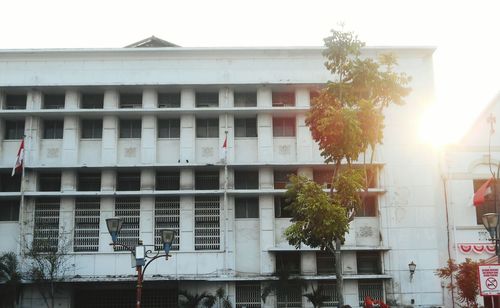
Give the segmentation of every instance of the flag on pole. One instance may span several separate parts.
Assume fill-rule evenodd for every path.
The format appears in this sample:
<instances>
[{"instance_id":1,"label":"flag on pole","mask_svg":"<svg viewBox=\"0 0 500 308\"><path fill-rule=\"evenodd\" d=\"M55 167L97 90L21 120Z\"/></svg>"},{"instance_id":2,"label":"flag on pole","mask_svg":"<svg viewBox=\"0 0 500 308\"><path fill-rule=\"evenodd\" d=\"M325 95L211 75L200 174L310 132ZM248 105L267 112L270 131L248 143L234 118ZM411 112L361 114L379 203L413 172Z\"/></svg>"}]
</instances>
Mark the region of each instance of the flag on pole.
<instances>
[{"instance_id":1,"label":"flag on pole","mask_svg":"<svg viewBox=\"0 0 500 308\"><path fill-rule=\"evenodd\" d=\"M227 136L226 134L220 153L220 160L223 160L225 163L227 160Z\"/></svg>"},{"instance_id":2,"label":"flag on pole","mask_svg":"<svg viewBox=\"0 0 500 308\"><path fill-rule=\"evenodd\" d=\"M492 192L491 187L492 181L493 183L493 178L489 178L474 194L473 201L474 206L478 206L483 204L485 201L485 197Z\"/></svg>"},{"instance_id":3,"label":"flag on pole","mask_svg":"<svg viewBox=\"0 0 500 308\"><path fill-rule=\"evenodd\" d=\"M13 167L11 176L13 176L15 175L17 170L21 170L23 166L24 160L24 154L25 150L24 145L24 137L21 141L21 142L17 155L14 167Z\"/></svg>"}]
</instances>

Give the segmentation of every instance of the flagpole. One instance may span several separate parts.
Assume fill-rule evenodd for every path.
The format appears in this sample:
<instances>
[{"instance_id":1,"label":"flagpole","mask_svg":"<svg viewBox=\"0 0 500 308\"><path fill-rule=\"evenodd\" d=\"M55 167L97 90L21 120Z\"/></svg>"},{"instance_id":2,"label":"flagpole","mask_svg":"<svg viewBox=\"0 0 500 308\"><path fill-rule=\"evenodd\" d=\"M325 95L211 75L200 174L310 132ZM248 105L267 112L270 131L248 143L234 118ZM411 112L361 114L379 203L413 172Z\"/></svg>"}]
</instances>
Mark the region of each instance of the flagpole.
<instances>
[{"instance_id":1,"label":"flagpole","mask_svg":"<svg viewBox=\"0 0 500 308\"><path fill-rule=\"evenodd\" d=\"M23 159L21 167L21 173L20 194L19 217L19 253L21 254L23 250L23 246L24 244L22 236L23 232L24 212L25 212L24 207L25 209L24 203L25 205L25 193L24 195L25 189L25 171L26 153L25 148L26 150L25 143L26 135L23 135L21 142L22 143L24 148L23 151Z\"/></svg>"},{"instance_id":2,"label":"flagpole","mask_svg":"<svg viewBox=\"0 0 500 308\"><path fill-rule=\"evenodd\" d=\"M226 112L225 117L225 138L226 148L224 152L224 194L223 198L224 208L224 233L225 231L224 240L224 248L225 252L224 259L224 271L227 276L228 270L229 252L228 251L229 247L228 242L229 244L228 237L228 202L227 198L228 178L227 156L228 151L227 147L228 127L228 117ZM226 104L228 100L228 89L226 89L225 94Z\"/></svg>"}]
</instances>

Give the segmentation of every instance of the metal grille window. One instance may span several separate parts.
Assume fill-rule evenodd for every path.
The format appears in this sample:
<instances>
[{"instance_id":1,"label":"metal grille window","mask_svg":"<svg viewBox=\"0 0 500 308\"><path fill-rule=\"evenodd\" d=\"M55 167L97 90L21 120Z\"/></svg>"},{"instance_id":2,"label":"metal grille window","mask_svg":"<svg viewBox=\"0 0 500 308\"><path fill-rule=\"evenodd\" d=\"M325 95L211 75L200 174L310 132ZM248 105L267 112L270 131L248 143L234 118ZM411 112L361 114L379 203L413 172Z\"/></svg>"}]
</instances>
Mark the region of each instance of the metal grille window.
<instances>
[{"instance_id":1,"label":"metal grille window","mask_svg":"<svg viewBox=\"0 0 500 308\"><path fill-rule=\"evenodd\" d=\"M81 138L84 139L101 139L102 137L103 126L103 122L100 118L96 120L82 120L81 123Z\"/></svg>"},{"instance_id":2,"label":"metal grille window","mask_svg":"<svg viewBox=\"0 0 500 308\"><path fill-rule=\"evenodd\" d=\"M78 183L77 190L80 191L100 191L101 189L101 174L102 173L99 172L95 173L79 173L78 176Z\"/></svg>"},{"instance_id":3,"label":"metal grille window","mask_svg":"<svg viewBox=\"0 0 500 308\"><path fill-rule=\"evenodd\" d=\"M158 138L180 138L180 119L158 119Z\"/></svg>"},{"instance_id":4,"label":"metal grille window","mask_svg":"<svg viewBox=\"0 0 500 308\"><path fill-rule=\"evenodd\" d=\"M37 199L35 202L34 221L33 242L33 249L43 252L57 251L58 247L59 227L60 198L55 198L53 199Z\"/></svg>"},{"instance_id":5,"label":"metal grille window","mask_svg":"<svg viewBox=\"0 0 500 308\"><path fill-rule=\"evenodd\" d=\"M257 137L257 119L255 118L242 118L238 119L235 119L235 137Z\"/></svg>"},{"instance_id":6,"label":"metal grille window","mask_svg":"<svg viewBox=\"0 0 500 308\"><path fill-rule=\"evenodd\" d=\"M5 123L5 139L8 140L22 139L24 136L25 125L25 121L23 120L6 120Z\"/></svg>"},{"instance_id":7,"label":"metal grille window","mask_svg":"<svg viewBox=\"0 0 500 308\"><path fill-rule=\"evenodd\" d=\"M295 93L293 92L273 92L272 95L272 106L274 107L291 106L295 106Z\"/></svg>"},{"instance_id":8,"label":"metal grille window","mask_svg":"<svg viewBox=\"0 0 500 308\"><path fill-rule=\"evenodd\" d=\"M122 228L119 234L119 242L129 246L134 246L138 244L140 227L140 197L121 197L115 199L115 216L123 219L123 223ZM115 249L117 251L126 250L125 248L116 246Z\"/></svg>"},{"instance_id":9,"label":"metal grille window","mask_svg":"<svg viewBox=\"0 0 500 308\"><path fill-rule=\"evenodd\" d=\"M43 139L62 139L63 137L63 132L64 124L62 120L44 120L43 123Z\"/></svg>"},{"instance_id":10,"label":"metal grille window","mask_svg":"<svg viewBox=\"0 0 500 308\"><path fill-rule=\"evenodd\" d=\"M99 245L99 235L100 213L100 198L79 198L75 200L75 211L74 234L74 252L98 251Z\"/></svg>"},{"instance_id":11,"label":"metal grille window","mask_svg":"<svg viewBox=\"0 0 500 308\"><path fill-rule=\"evenodd\" d=\"M276 252L276 272L287 272L293 274L299 275L301 272L301 257L300 252Z\"/></svg>"},{"instance_id":12,"label":"metal grille window","mask_svg":"<svg viewBox=\"0 0 500 308\"><path fill-rule=\"evenodd\" d=\"M325 274L329 275L331 274L335 274L335 258L333 254L331 252L327 251L319 251L317 252L316 253L316 259L317 273L318 275Z\"/></svg>"},{"instance_id":13,"label":"metal grille window","mask_svg":"<svg viewBox=\"0 0 500 308\"><path fill-rule=\"evenodd\" d=\"M40 173L38 177L38 183L39 191L60 191L61 189L61 173Z\"/></svg>"},{"instance_id":14,"label":"metal grille window","mask_svg":"<svg viewBox=\"0 0 500 308\"><path fill-rule=\"evenodd\" d=\"M65 100L65 95L63 94L45 94L43 98L43 109L62 109L64 108Z\"/></svg>"},{"instance_id":15,"label":"metal grille window","mask_svg":"<svg viewBox=\"0 0 500 308\"><path fill-rule=\"evenodd\" d=\"M181 100L181 94L179 93L158 93L158 107L161 108L180 108Z\"/></svg>"},{"instance_id":16,"label":"metal grille window","mask_svg":"<svg viewBox=\"0 0 500 308\"><path fill-rule=\"evenodd\" d=\"M336 283L333 281L321 281L319 282L318 283L318 288L321 289L321 294L326 297L323 305L323 307L338 307L338 297L336 289Z\"/></svg>"},{"instance_id":17,"label":"metal grille window","mask_svg":"<svg viewBox=\"0 0 500 308\"><path fill-rule=\"evenodd\" d=\"M140 189L141 180L141 176L140 172L118 172L116 178L116 190L119 191L139 191Z\"/></svg>"},{"instance_id":18,"label":"metal grille window","mask_svg":"<svg viewBox=\"0 0 500 308\"><path fill-rule=\"evenodd\" d=\"M5 109L26 109L27 95L23 94L7 94L5 97Z\"/></svg>"},{"instance_id":19,"label":"metal grille window","mask_svg":"<svg viewBox=\"0 0 500 308\"><path fill-rule=\"evenodd\" d=\"M180 175L179 171L158 171L156 174L156 190L179 190L180 188Z\"/></svg>"},{"instance_id":20,"label":"metal grille window","mask_svg":"<svg viewBox=\"0 0 500 308\"><path fill-rule=\"evenodd\" d=\"M235 218L259 218L259 201L258 197L236 197L235 200Z\"/></svg>"},{"instance_id":21,"label":"metal grille window","mask_svg":"<svg viewBox=\"0 0 500 308\"><path fill-rule=\"evenodd\" d=\"M180 213L180 197L157 197L155 201L155 250L159 251L163 251L163 243L161 237L160 230L167 229L172 229L176 231L176 236L172 245L171 250L179 250L180 235L179 231Z\"/></svg>"},{"instance_id":22,"label":"metal grille window","mask_svg":"<svg viewBox=\"0 0 500 308\"><path fill-rule=\"evenodd\" d=\"M235 291L236 295L235 299L236 301L236 308L261 308L261 289L259 281L255 283L251 282L236 282Z\"/></svg>"},{"instance_id":23,"label":"metal grille window","mask_svg":"<svg viewBox=\"0 0 500 308\"><path fill-rule=\"evenodd\" d=\"M22 174L18 172L13 176L12 177L10 173L1 173L0 176L0 191L3 192L20 192Z\"/></svg>"},{"instance_id":24,"label":"metal grille window","mask_svg":"<svg viewBox=\"0 0 500 308\"><path fill-rule=\"evenodd\" d=\"M275 214L275 218L289 218L293 217L291 212L287 207L289 204L286 199L285 196L275 196L274 199Z\"/></svg>"},{"instance_id":25,"label":"metal grille window","mask_svg":"<svg viewBox=\"0 0 500 308\"><path fill-rule=\"evenodd\" d=\"M196 93L196 107L218 107L219 103L219 94L216 92L205 92L203 93Z\"/></svg>"},{"instance_id":26,"label":"metal grille window","mask_svg":"<svg viewBox=\"0 0 500 308\"><path fill-rule=\"evenodd\" d=\"M103 94L89 93L85 93L83 94L82 94L80 107L83 109L102 109L104 104L104 96Z\"/></svg>"},{"instance_id":27,"label":"metal grille window","mask_svg":"<svg viewBox=\"0 0 500 308\"><path fill-rule=\"evenodd\" d=\"M364 302L364 301L367 296L375 300L379 300L383 301L384 299L384 290L382 281L376 280L372 280L374 281L358 281L358 299L360 303L360 306L362 306Z\"/></svg>"},{"instance_id":28,"label":"metal grille window","mask_svg":"<svg viewBox=\"0 0 500 308\"><path fill-rule=\"evenodd\" d=\"M274 173L274 188L277 189L285 189L287 184L289 183L289 176L292 175L297 175L297 171L295 170L275 170Z\"/></svg>"},{"instance_id":29,"label":"metal grille window","mask_svg":"<svg viewBox=\"0 0 500 308\"><path fill-rule=\"evenodd\" d=\"M278 290L277 295L277 308L302 308L302 287L298 284L290 284L288 288Z\"/></svg>"},{"instance_id":30,"label":"metal grille window","mask_svg":"<svg viewBox=\"0 0 500 308\"><path fill-rule=\"evenodd\" d=\"M357 274L381 274L381 266L380 253L377 251L359 251L356 253L357 261Z\"/></svg>"},{"instance_id":31,"label":"metal grille window","mask_svg":"<svg viewBox=\"0 0 500 308\"><path fill-rule=\"evenodd\" d=\"M119 107L122 108L141 108L142 106L142 94L140 93L129 93L123 94L123 92L120 96Z\"/></svg>"},{"instance_id":32,"label":"metal grille window","mask_svg":"<svg viewBox=\"0 0 500 308\"><path fill-rule=\"evenodd\" d=\"M273 118L273 136L276 137L294 137L296 134L296 123L295 118Z\"/></svg>"},{"instance_id":33,"label":"metal grille window","mask_svg":"<svg viewBox=\"0 0 500 308\"><path fill-rule=\"evenodd\" d=\"M258 189L259 187L259 172L257 171L249 171L235 170L234 174L235 188L236 189Z\"/></svg>"},{"instance_id":34,"label":"metal grille window","mask_svg":"<svg viewBox=\"0 0 500 308\"><path fill-rule=\"evenodd\" d=\"M195 197L195 250L216 250L220 249L220 205L219 196L214 197Z\"/></svg>"},{"instance_id":35,"label":"metal grille window","mask_svg":"<svg viewBox=\"0 0 500 308\"><path fill-rule=\"evenodd\" d=\"M218 129L219 120L217 119L196 119L196 137L199 138L215 138L219 137L219 127Z\"/></svg>"},{"instance_id":36,"label":"metal grille window","mask_svg":"<svg viewBox=\"0 0 500 308\"><path fill-rule=\"evenodd\" d=\"M218 190L219 188L219 171L196 171L195 174L195 189L198 190Z\"/></svg>"},{"instance_id":37,"label":"metal grille window","mask_svg":"<svg viewBox=\"0 0 500 308\"><path fill-rule=\"evenodd\" d=\"M257 105L257 93L255 92L238 92L234 93L234 106L237 107L256 107Z\"/></svg>"},{"instance_id":38,"label":"metal grille window","mask_svg":"<svg viewBox=\"0 0 500 308\"><path fill-rule=\"evenodd\" d=\"M18 221L19 219L19 210L20 200L18 199L0 199L0 221Z\"/></svg>"},{"instance_id":39,"label":"metal grille window","mask_svg":"<svg viewBox=\"0 0 500 308\"><path fill-rule=\"evenodd\" d=\"M120 120L120 138L141 138L141 120Z\"/></svg>"}]
</instances>

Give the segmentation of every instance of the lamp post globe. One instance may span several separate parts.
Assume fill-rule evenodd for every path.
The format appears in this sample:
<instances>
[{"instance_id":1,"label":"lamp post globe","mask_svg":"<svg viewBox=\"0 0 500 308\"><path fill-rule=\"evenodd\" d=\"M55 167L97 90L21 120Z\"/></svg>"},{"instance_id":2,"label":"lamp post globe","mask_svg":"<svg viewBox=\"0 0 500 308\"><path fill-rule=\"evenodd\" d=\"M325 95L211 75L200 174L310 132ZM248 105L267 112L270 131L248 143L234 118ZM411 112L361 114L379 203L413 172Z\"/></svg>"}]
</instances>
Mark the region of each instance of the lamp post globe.
<instances>
[{"instance_id":1,"label":"lamp post globe","mask_svg":"<svg viewBox=\"0 0 500 308\"><path fill-rule=\"evenodd\" d=\"M109 232L112 238L113 243L117 241L117 237L122 227L123 221L121 218L117 217L114 217L106 219L106 224Z\"/></svg>"}]
</instances>

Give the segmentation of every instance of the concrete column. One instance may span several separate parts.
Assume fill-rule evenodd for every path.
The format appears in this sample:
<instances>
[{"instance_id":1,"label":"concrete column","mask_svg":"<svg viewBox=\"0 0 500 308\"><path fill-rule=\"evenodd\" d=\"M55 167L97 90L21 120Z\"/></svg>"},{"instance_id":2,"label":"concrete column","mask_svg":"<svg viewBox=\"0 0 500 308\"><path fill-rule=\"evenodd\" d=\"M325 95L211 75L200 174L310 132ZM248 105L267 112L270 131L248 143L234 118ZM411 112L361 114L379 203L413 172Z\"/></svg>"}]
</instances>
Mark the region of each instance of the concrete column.
<instances>
[{"instance_id":1,"label":"concrete column","mask_svg":"<svg viewBox=\"0 0 500 308\"><path fill-rule=\"evenodd\" d=\"M112 246L110 245L111 239L107 229L106 220L108 218L114 217L114 197L110 197L106 196L101 198L100 206L100 210L99 245L99 252L105 252L109 253L113 252ZM105 171L103 171L103 191L104 189L104 179Z\"/></svg>"},{"instance_id":2,"label":"concrete column","mask_svg":"<svg viewBox=\"0 0 500 308\"><path fill-rule=\"evenodd\" d=\"M272 114L258 114L257 118L258 142L258 161L261 163L269 163L273 161L273 139Z\"/></svg>"},{"instance_id":3,"label":"concrete column","mask_svg":"<svg viewBox=\"0 0 500 308\"><path fill-rule=\"evenodd\" d=\"M151 165L156 161L156 152L157 130L156 125L157 127L157 121L156 116L152 115L143 115L142 118L141 146L141 163Z\"/></svg>"},{"instance_id":4,"label":"concrete column","mask_svg":"<svg viewBox=\"0 0 500 308\"><path fill-rule=\"evenodd\" d=\"M40 118L33 116L29 117L26 117L25 130L26 135L25 142L25 155L26 165L34 165L38 164L39 159L40 147L40 140L42 136L42 127Z\"/></svg>"},{"instance_id":5,"label":"concrete column","mask_svg":"<svg viewBox=\"0 0 500 308\"><path fill-rule=\"evenodd\" d=\"M115 165L117 162L117 150L118 128L119 130L118 123L118 118L115 116L104 116L103 119L102 150L102 163L104 164Z\"/></svg>"},{"instance_id":6,"label":"concrete column","mask_svg":"<svg viewBox=\"0 0 500 308\"><path fill-rule=\"evenodd\" d=\"M194 170L190 168L182 168L180 171L180 189L183 190L194 190L195 182L194 174Z\"/></svg>"},{"instance_id":7,"label":"concrete column","mask_svg":"<svg viewBox=\"0 0 500 308\"><path fill-rule=\"evenodd\" d=\"M5 104L6 96L5 92L0 90L0 110L5 108Z\"/></svg>"},{"instance_id":8,"label":"concrete column","mask_svg":"<svg viewBox=\"0 0 500 308\"><path fill-rule=\"evenodd\" d=\"M42 103L42 94L40 91L32 90L34 91L29 91L27 94L27 102L26 109L29 110L37 110L41 109Z\"/></svg>"},{"instance_id":9,"label":"concrete column","mask_svg":"<svg viewBox=\"0 0 500 308\"><path fill-rule=\"evenodd\" d=\"M115 90L106 90L104 93L104 100L103 104L104 104L103 108L106 109L114 109L118 108L119 100L119 93Z\"/></svg>"},{"instance_id":10,"label":"concrete column","mask_svg":"<svg viewBox=\"0 0 500 308\"><path fill-rule=\"evenodd\" d=\"M316 273L316 253L314 252L301 252L301 274L304 275L315 275Z\"/></svg>"},{"instance_id":11,"label":"concrete column","mask_svg":"<svg viewBox=\"0 0 500 308\"><path fill-rule=\"evenodd\" d=\"M64 121L63 143L62 164L65 165L73 165L77 163L78 157L79 133L79 122L77 116L65 116Z\"/></svg>"},{"instance_id":12,"label":"concrete column","mask_svg":"<svg viewBox=\"0 0 500 308\"><path fill-rule=\"evenodd\" d=\"M74 197L66 197L62 198L61 197L60 210L59 223L61 231L60 238L59 237L60 245L72 245L72 240L73 236L72 232L74 228Z\"/></svg>"},{"instance_id":13,"label":"concrete column","mask_svg":"<svg viewBox=\"0 0 500 308\"><path fill-rule=\"evenodd\" d=\"M63 169L61 176L61 190L62 192L69 191L76 191L77 187L76 170L72 169Z\"/></svg>"},{"instance_id":14,"label":"concrete column","mask_svg":"<svg viewBox=\"0 0 500 308\"><path fill-rule=\"evenodd\" d=\"M109 169L105 169L102 171L101 180L101 191L115 191L116 185L116 171L114 170Z\"/></svg>"},{"instance_id":15,"label":"concrete column","mask_svg":"<svg viewBox=\"0 0 500 308\"><path fill-rule=\"evenodd\" d=\"M306 114L297 114L297 120L296 118L297 126L296 140L297 148L296 146L297 154L297 162L309 162L313 161L313 146L316 146L313 140L312 141L311 133L305 122Z\"/></svg>"},{"instance_id":16,"label":"concrete column","mask_svg":"<svg viewBox=\"0 0 500 308\"><path fill-rule=\"evenodd\" d=\"M181 163L194 162L196 157L195 152L196 147L195 146L195 116L190 114L181 115L180 124L180 157Z\"/></svg>"},{"instance_id":17,"label":"concrete column","mask_svg":"<svg viewBox=\"0 0 500 308\"><path fill-rule=\"evenodd\" d=\"M153 244L154 242L154 200L154 196L142 196L140 204L140 233L139 238L143 240L145 245Z\"/></svg>"},{"instance_id":18,"label":"concrete column","mask_svg":"<svg viewBox=\"0 0 500 308\"><path fill-rule=\"evenodd\" d=\"M157 108L158 104L158 98L157 91L154 89L145 89L143 92L142 104L144 109L148 109Z\"/></svg>"},{"instance_id":19,"label":"concrete column","mask_svg":"<svg viewBox=\"0 0 500 308\"><path fill-rule=\"evenodd\" d=\"M181 92L181 108L195 108L195 91L192 89L182 89Z\"/></svg>"},{"instance_id":20,"label":"concrete column","mask_svg":"<svg viewBox=\"0 0 500 308\"><path fill-rule=\"evenodd\" d=\"M273 196L267 195L261 195L259 200L260 234L260 254L261 274L272 274L275 270L275 259L273 254L267 250L275 246L274 240L275 238L274 221L274 200Z\"/></svg>"},{"instance_id":21,"label":"concrete column","mask_svg":"<svg viewBox=\"0 0 500 308\"><path fill-rule=\"evenodd\" d=\"M299 107L309 107L310 105L310 99L309 90L304 88L298 88L300 89L296 89L295 94L296 106Z\"/></svg>"},{"instance_id":22,"label":"concrete column","mask_svg":"<svg viewBox=\"0 0 500 308\"><path fill-rule=\"evenodd\" d=\"M274 188L274 184L273 169L269 167L261 167L259 170L259 189L272 189Z\"/></svg>"},{"instance_id":23,"label":"concrete column","mask_svg":"<svg viewBox=\"0 0 500 308\"><path fill-rule=\"evenodd\" d=\"M73 90L67 90L65 94L65 109L73 110L79 108L80 96L78 92Z\"/></svg>"},{"instance_id":24,"label":"concrete column","mask_svg":"<svg viewBox=\"0 0 500 308\"><path fill-rule=\"evenodd\" d=\"M219 90L219 107L224 108L230 108L234 107L234 92L232 89L226 88L224 88Z\"/></svg>"},{"instance_id":25,"label":"concrete column","mask_svg":"<svg viewBox=\"0 0 500 308\"><path fill-rule=\"evenodd\" d=\"M257 106L259 107L263 107L268 108L272 107L272 91L270 88L266 87L262 87L257 90Z\"/></svg>"},{"instance_id":26,"label":"concrete column","mask_svg":"<svg viewBox=\"0 0 500 308\"><path fill-rule=\"evenodd\" d=\"M225 132L228 131L227 138L227 155L228 163L235 161L234 144L235 137L234 136L234 115L224 114L219 115L219 145L218 150L221 152L223 143L226 136ZM221 153L217 153L218 157L223 154Z\"/></svg>"},{"instance_id":27,"label":"concrete column","mask_svg":"<svg viewBox=\"0 0 500 308\"><path fill-rule=\"evenodd\" d=\"M149 169L142 169L141 172L141 191L153 191L155 188L155 169L151 169L147 168Z\"/></svg>"},{"instance_id":28,"label":"concrete column","mask_svg":"<svg viewBox=\"0 0 500 308\"><path fill-rule=\"evenodd\" d=\"M181 196L180 199L180 247L179 251L194 251L194 223L194 196Z\"/></svg>"}]
</instances>

